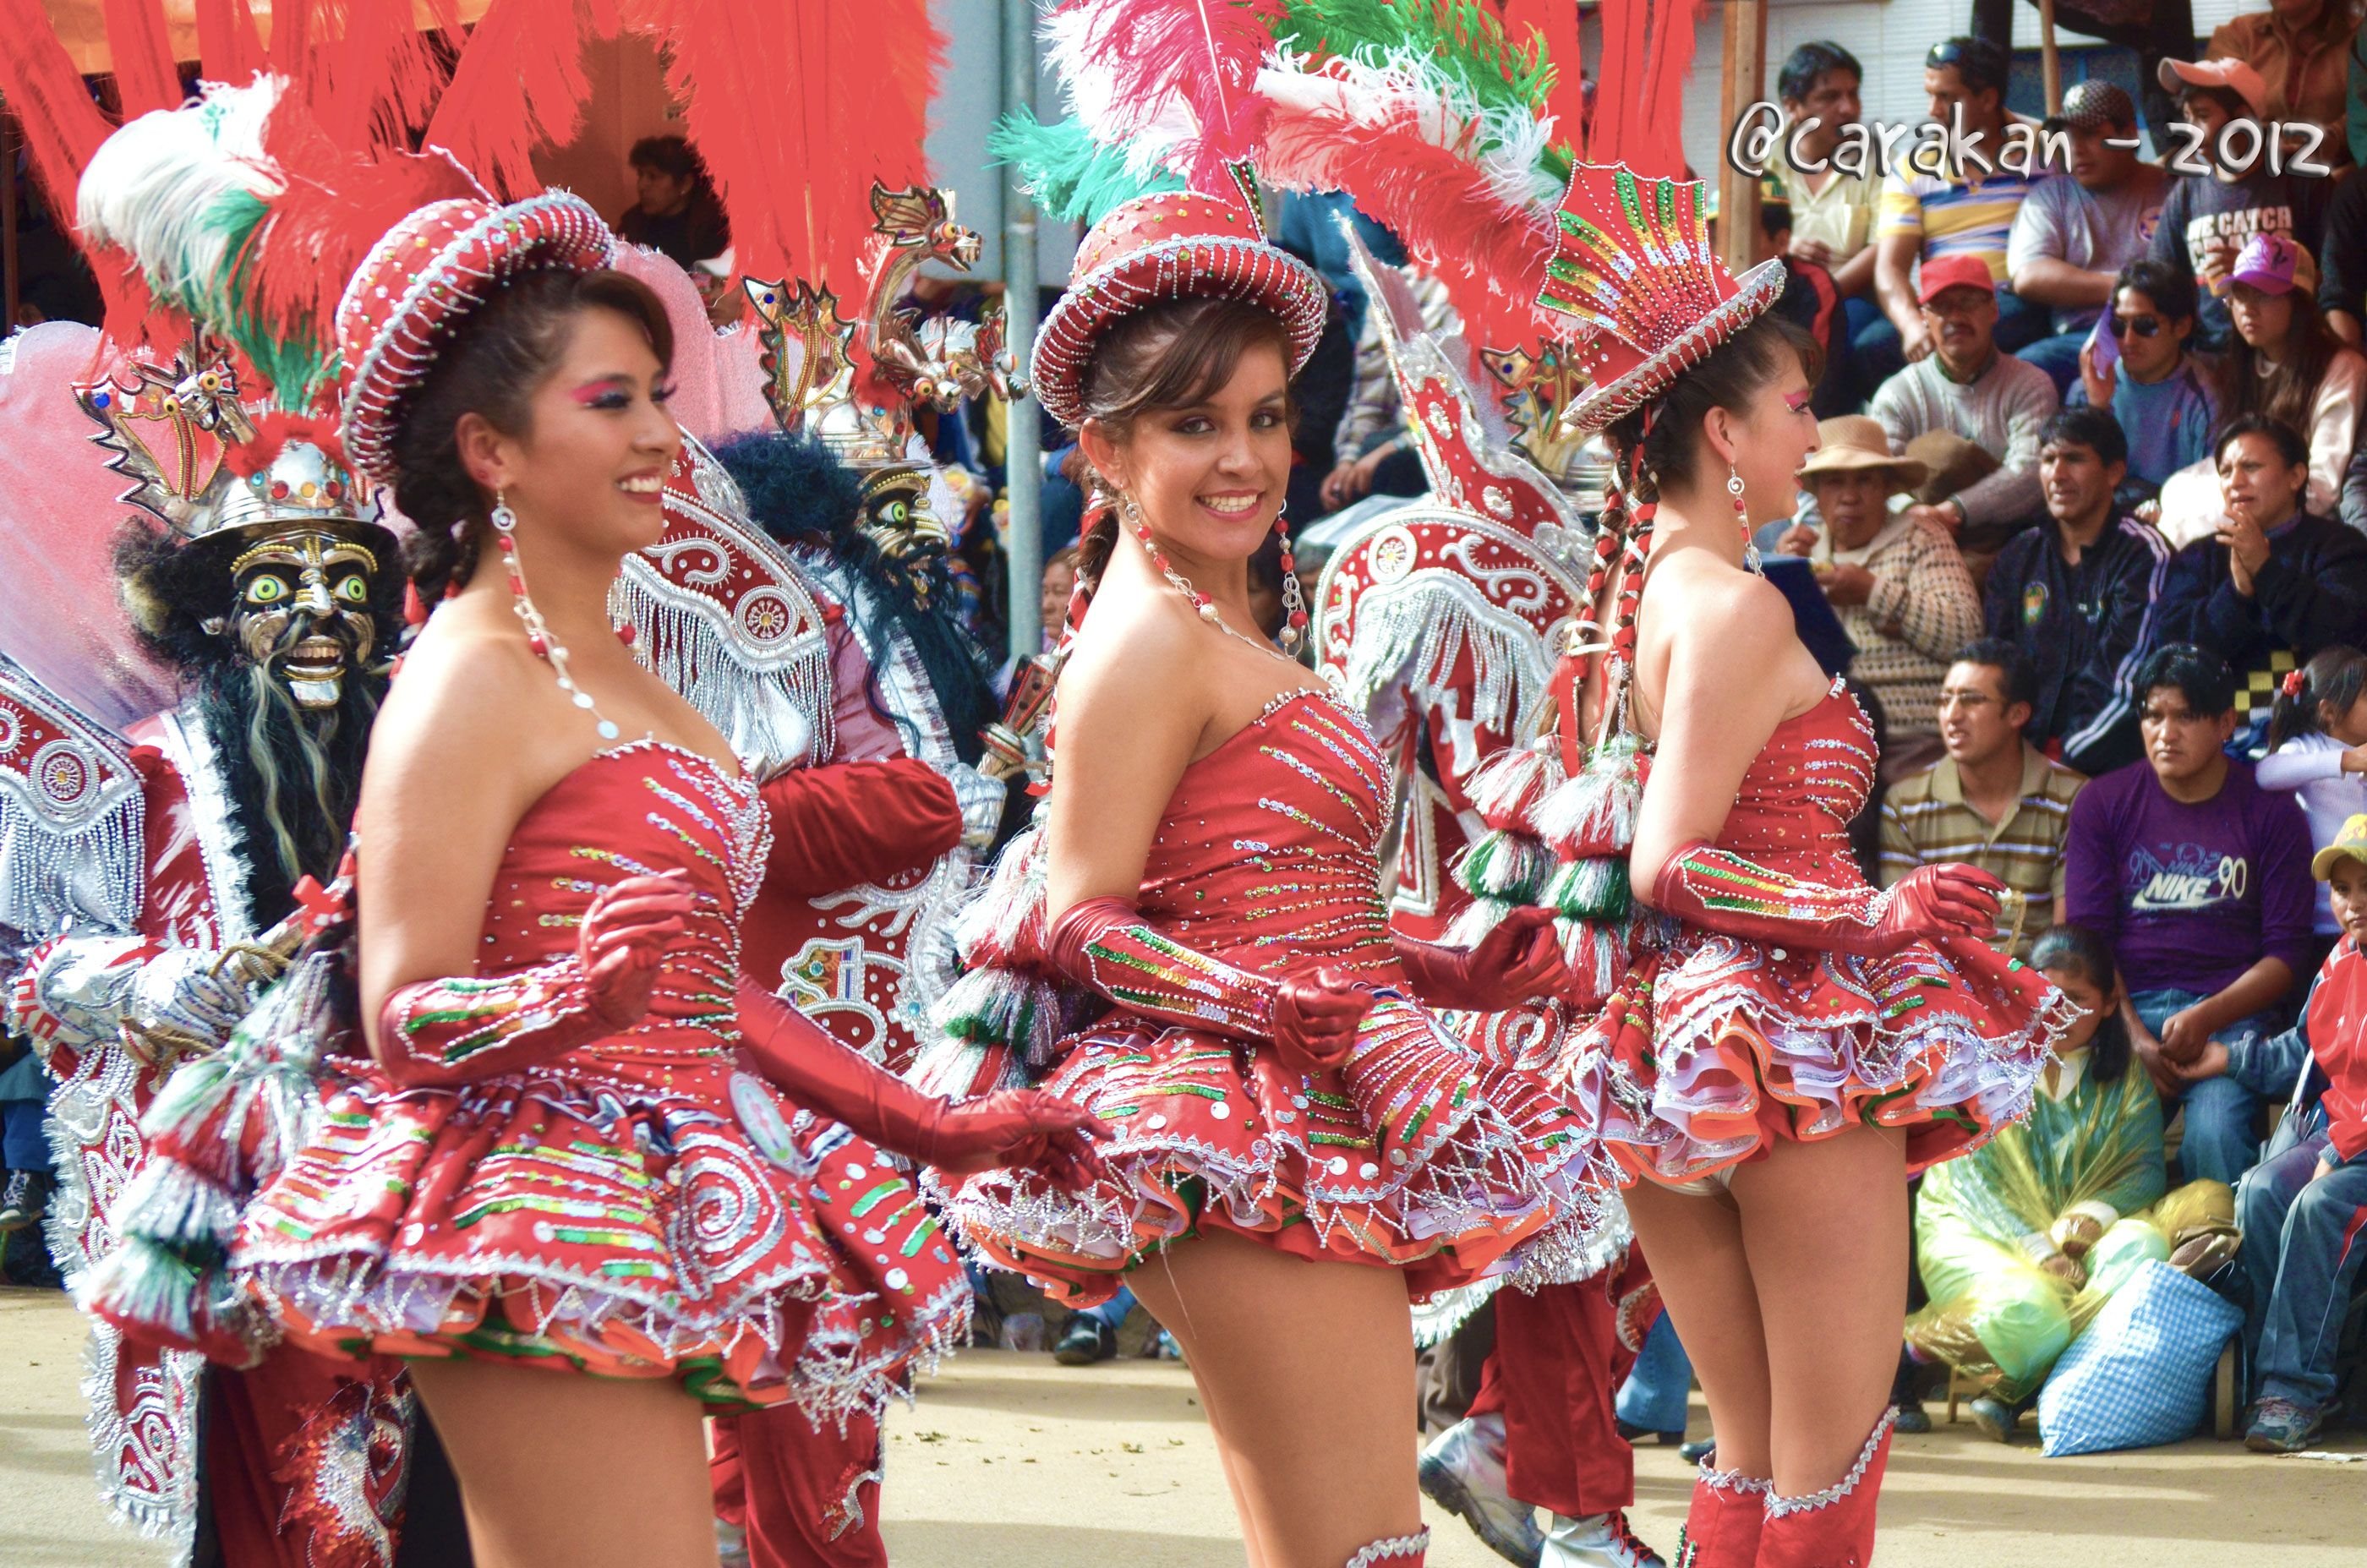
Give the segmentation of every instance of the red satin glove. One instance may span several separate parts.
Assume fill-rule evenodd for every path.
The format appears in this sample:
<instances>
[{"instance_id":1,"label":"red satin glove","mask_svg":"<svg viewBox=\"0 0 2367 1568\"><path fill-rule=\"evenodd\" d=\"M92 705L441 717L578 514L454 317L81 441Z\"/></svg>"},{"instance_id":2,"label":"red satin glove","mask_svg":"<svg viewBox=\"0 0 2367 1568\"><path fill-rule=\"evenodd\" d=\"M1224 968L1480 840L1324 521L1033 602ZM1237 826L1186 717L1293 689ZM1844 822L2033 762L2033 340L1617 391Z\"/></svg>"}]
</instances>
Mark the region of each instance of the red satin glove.
<instances>
[{"instance_id":1,"label":"red satin glove","mask_svg":"<svg viewBox=\"0 0 2367 1568\"><path fill-rule=\"evenodd\" d=\"M1048 1093L1032 1089L1002 1090L974 1101L957 1102L924 1093L848 1047L776 997L743 980L736 991L742 1043L766 1077L799 1104L844 1125L882 1148L957 1175L1009 1166L1034 1169L1066 1186L1084 1186L1102 1173L1092 1142L1109 1131L1100 1118Z\"/></svg>"},{"instance_id":2,"label":"red satin glove","mask_svg":"<svg viewBox=\"0 0 2367 1568\"><path fill-rule=\"evenodd\" d=\"M494 977L458 976L410 983L391 991L380 1010L377 1056L390 1077L402 1087L450 1086L524 1071L590 1042L630 1029L643 1019L668 946L685 932L697 898L681 870L657 875L630 877L600 890L588 907L578 931L577 953L532 968Z\"/></svg>"},{"instance_id":3,"label":"red satin glove","mask_svg":"<svg viewBox=\"0 0 2367 1568\"><path fill-rule=\"evenodd\" d=\"M1130 903L1114 896L1082 901L1064 911L1048 932L1047 956L1055 965L1131 1012L1261 1043L1271 1043L1287 1069L1303 1075L1338 1065L1349 1055L1356 1025L1374 1002L1373 995L1340 970L1324 969L1278 981L1186 946L1151 926Z\"/></svg>"},{"instance_id":4,"label":"red satin glove","mask_svg":"<svg viewBox=\"0 0 2367 1568\"><path fill-rule=\"evenodd\" d=\"M932 864L961 840L964 825L960 805L949 782L927 762L911 757L796 767L764 783L761 789L774 829L764 893L810 899Z\"/></svg>"},{"instance_id":5,"label":"red satin glove","mask_svg":"<svg viewBox=\"0 0 2367 1568\"><path fill-rule=\"evenodd\" d=\"M1391 941L1414 992L1425 1003L1435 1008L1491 1012L1519 1006L1537 998L1563 994L1575 984L1563 957L1552 909L1524 906L1510 912L1475 946L1466 949L1422 942L1393 932Z\"/></svg>"},{"instance_id":6,"label":"red satin glove","mask_svg":"<svg viewBox=\"0 0 2367 1568\"><path fill-rule=\"evenodd\" d=\"M1353 1052L1357 1028L1376 999L1372 992L1336 969L1321 968L1307 975L1286 978L1278 983L1271 1033L1276 1055L1287 1071L1308 1076L1342 1066Z\"/></svg>"},{"instance_id":7,"label":"red satin glove","mask_svg":"<svg viewBox=\"0 0 2367 1568\"><path fill-rule=\"evenodd\" d=\"M1769 945L1885 956L1918 941L1950 935L1985 938L1995 931L2002 884L1988 874L1958 863L1920 867L1886 892L1861 885L1838 887L1810 882L1766 868L1701 839L1684 845L1665 863L1656 881L1652 903L1662 911L1702 928Z\"/></svg>"}]
</instances>

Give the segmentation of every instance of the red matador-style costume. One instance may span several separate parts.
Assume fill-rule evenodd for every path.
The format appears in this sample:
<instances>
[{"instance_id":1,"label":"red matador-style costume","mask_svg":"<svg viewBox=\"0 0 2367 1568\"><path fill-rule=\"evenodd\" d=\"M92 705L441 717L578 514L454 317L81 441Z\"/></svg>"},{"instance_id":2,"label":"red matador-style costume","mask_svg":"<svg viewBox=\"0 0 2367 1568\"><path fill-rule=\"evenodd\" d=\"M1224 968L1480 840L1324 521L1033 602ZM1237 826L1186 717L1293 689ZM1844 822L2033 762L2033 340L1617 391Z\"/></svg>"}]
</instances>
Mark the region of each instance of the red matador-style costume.
<instances>
[{"instance_id":1,"label":"red matador-style costume","mask_svg":"<svg viewBox=\"0 0 2367 1568\"><path fill-rule=\"evenodd\" d=\"M1470 384L1469 352L1459 336L1427 332L1401 273L1375 262L1350 228L1351 260L1363 278L1433 490L1344 541L1327 565L1318 596L1316 649L1325 679L1371 716L1395 759L1404 805L1391 923L1408 935L1470 946L1516 902L1535 897L1537 860L1464 852L1488 832L1469 792L1475 773L1551 722L1553 651L1578 616L1588 526L1570 498L1528 454L1537 446L1566 469L1576 446L1556 434L1569 378L1555 350L1490 352L1489 367L1520 389L1518 434ZM1471 1488L1501 1463L1510 1496L1558 1516L1546 1539L1581 1543L1555 1552L1554 1562L1651 1562L1627 1537L1623 1512L1634 1504L1634 1456L1615 1427L1614 1395L1659 1309L1643 1258L1631 1250L1623 1265L1529 1292L1495 1292L1490 1281L1440 1298L1417 1323L1425 1342L1442 1339L1492 1297L1496 1333L1467 1427L1451 1433L1424 1459L1425 1486L1496 1545L1495 1523ZM1529 1068L1550 1067L1569 1012L1559 1003L1462 1018L1463 1037L1492 1060ZM1452 1462L1463 1444L1491 1450L1477 1467ZM1541 1544L1526 1535L1498 1548L1535 1553Z\"/></svg>"},{"instance_id":2,"label":"red matador-style costume","mask_svg":"<svg viewBox=\"0 0 2367 1568\"><path fill-rule=\"evenodd\" d=\"M62 1190L49 1215L51 1249L78 1291L115 1243L119 1201L159 1190L142 1122L177 1064L217 1055L292 952L302 919L273 830L288 824L331 867L348 824L307 820L316 803L258 798L251 728L280 715L328 715L366 724L399 621L394 545L366 492L322 446L256 431L232 365L220 358L163 369L114 355L89 329L64 325L11 342L3 404L42 395L83 424L74 446L46 445L42 475L25 477L59 502L74 491L85 511L66 523L92 547L110 541L130 505L152 513L159 548L122 579L151 636L209 615L222 618L218 649L180 663L181 700L119 730L89 719L22 665L0 667L0 792L6 795L7 925L21 944L9 1015L60 1083L50 1107ZM142 1343L95 1319L85 1388L102 1495L117 1516L163 1540L183 1563L200 1549L200 1512L224 1561L299 1568L384 1568L396 1561L414 1409L408 1377L392 1358L333 1361L282 1345L244 1368L208 1367L200 1355ZM249 671L282 683L291 699L268 699L250 686ZM74 678L30 646L23 651L65 686ZM357 745L342 786L348 810L359 767ZM198 583L203 602L158 600ZM21 435L49 428L28 410Z\"/></svg>"},{"instance_id":3,"label":"red matador-style costume","mask_svg":"<svg viewBox=\"0 0 2367 1568\"><path fill-rule=\"evenodd\" d=\"M1185 770L1161 820L1135 899L1074 910L1046 929L1043 849L1035 831L1013 844L965 929L973 969L942 1009L949 1033L921 1067L935 1083L1042 1081L1112 1122L1105 1179L1082 1190L1054 1189L1015 1171L946 1182L951 1211L975 1247L1074 1302L1106 1300L1123 1272L1170 1241L1221 1229L1304 1258L1399 1268L1415 1296L1499 1275L1532 1282L1596 1268L1620 1243L1589 1131L1533 1077L1483 1062L1451 1036L1421 999L1410 953L1391 940L1378 859L1389 795L1389 761L1355 711L1323 689L1279 695L1252 722ZM1321 326L1322 284L1298 262L1270 246L1242 197L1184 193L1144 197L1118 208L1087 237L1070 288L1038 338L1033 380L1048 411L1076 423L1078 385L1101 332L1126 312L1158 299L1211 295L1256 300L1282 319L1300 362ZM1286 974L1320 962L1347 971L1378 994L1343 1066L1304 1076L1285 1070L1271 1043Z\"/></svg>"}]
</instances>

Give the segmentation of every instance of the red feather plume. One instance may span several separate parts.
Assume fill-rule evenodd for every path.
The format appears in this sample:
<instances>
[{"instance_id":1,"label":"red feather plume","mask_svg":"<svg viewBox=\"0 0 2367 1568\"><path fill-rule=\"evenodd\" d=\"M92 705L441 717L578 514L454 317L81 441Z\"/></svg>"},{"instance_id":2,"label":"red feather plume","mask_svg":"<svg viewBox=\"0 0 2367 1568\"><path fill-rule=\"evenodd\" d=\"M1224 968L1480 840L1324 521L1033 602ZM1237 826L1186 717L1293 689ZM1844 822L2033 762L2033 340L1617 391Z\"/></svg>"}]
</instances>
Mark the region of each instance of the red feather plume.
<instances>
[{"instance_id":1,"label":"red feather plume","mask_svg":"<svg viewBox=\"0 0 2367 1568\"><path fill-rule=\"evenodd\" d=\"M277 459L289 441L300 439L320 449L334 463L342 468L346 466L336 418L333 413L311 414L275 411L259 415L254 422L255 435L249 441L226 447L223 454L223 464L241 479L264 471Z\"/></svg>"},{"instance_id":2,"label":"red feather plume","mask_svg":"<svg viewBox=\"0 0 2367 1568\"><path fill-rule=\"evenodd\" d=\"M923 0L869 0L860 5L753 5L744 0L675 0L667 19L669 85L685 105L687 133L706 164L730 220L736 269L744 276L771 279L797 276L854 302L863 297L874 221L869 195L875 180L897 187L927 182L926 122L945 48Z\"/></svg>"},{"instance_id":3,"label":"red feather plume","mask_svg":"<svg viewBox=\"0 0 2367 1568\"><path fill-rule=\"evenodd\" d=\"M496 0L474 29L428 126L426 142L447 149L504 201L519 200L542 190L530 158L537 147L564 145L575 137L592 87L582 60L586 41L615 39L620 25L615 0Z\"/></svg>"},{"instance_id":4,"label":"red feather plume","mask_svg":"<svg viewBox=\"0 0 2367 1568\"><path fill-rule=\"evenodd\" d=\"M162 0L103 0L102 7L111 63L126 120L154 110L176 108L184 98Z\"/></svg>"},{"instance_id":5,"label":"red feather plume","mask_svg":"<svg viewBox=\"0 0 2367 1568\"><path fill-rule=\"evenodd\" d=\"M33 175L62 228L72 231L76 209L76 190L84 166L113 128L94 99L37 0L0 0L0 31L10 40L0 51L0 93L20 122Z\"/></svg>"},{"instance_id":6,"label":"red feather plume","mask_svg":"<svg viewBox=\"0 0 2367 1568\"><path fill-rule=\"evenodd\" d=\"M1274 47L1271 27L1285 14L1282 0L1119 0L1103 10L1104 31L1088 45L1088 57L1113 73L1116 118L1122 122L1150 112L1171 96L1187 106L1199 132L1188 145L1184 173L1193 188L1215 192L1228 189L1226 165L1250 157L1263 139L1271 107L1253 91L1257 71Z\"/></svg>"},{"instance_id":7,"label":"red feather plume","mask_svg":"<svg viewBox=\"0 0 2367 1568\"><path fill-rule=\"evenodd\" d=\"M206 79L242 84L265 66L266 58L248 0L195 0L194 16L199 44L201 68Z\"/></svg>"},{"instance_id":8,"label":"red feather plume","mask_svg":"<svg viewBox=\"0 0 2367 1568\"><path fill-rule=\"evenodd\" d=\"M1427 141L1410 114L1375 123L1328 107L1302 113L1277 111L1270 126L1261 169L1274 183L1290 188L1344 190L1363 212L1391 229L1412 257L1444 284L1471 343L1508 346L1534 342L1545 321L1535 302L1556 247L1544 213L1506 201L1479 167L1456 152Z\"/></svg>"},{"instance_id":9,"label":"red feather plume","mask_svg":"<svg viewBox=\"0 0 2367 1568\"><path fill-rule=\"evenodd\" d=\"M353 150L374 145L408 150L411 132L425 125L446 80L446 69L432 42L434 34L418 27L413 0L323 0L312 21L317 32L338 31L336 41L321 40L314 52L314 67L306 84L306 100L322 126L337 144ZM459 37L459 18L453 0L430 0L429 12L436 28Z\"/></svg>"}]
</instances>

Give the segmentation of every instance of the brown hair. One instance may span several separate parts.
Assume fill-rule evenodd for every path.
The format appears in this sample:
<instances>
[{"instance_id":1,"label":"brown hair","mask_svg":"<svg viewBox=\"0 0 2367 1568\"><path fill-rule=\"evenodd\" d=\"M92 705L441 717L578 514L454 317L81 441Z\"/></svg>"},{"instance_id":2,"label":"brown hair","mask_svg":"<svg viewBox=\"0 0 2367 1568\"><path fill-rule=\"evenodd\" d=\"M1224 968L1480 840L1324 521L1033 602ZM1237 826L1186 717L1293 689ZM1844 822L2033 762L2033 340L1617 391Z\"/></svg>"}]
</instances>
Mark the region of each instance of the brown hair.
<instances>
[{"instance_id":1,"label":"brown hair","mask_svg":"<svg viewBox=\"0 0 2367 1568\"><path fill-rule=\"evenodd\" d=\"M2283 360L2261 374L2259 351L2231 329L2226 351L2220 360L2217 379L2218 406L2223 423L2248 414L2259 414L2299 430L2310 429L2317 390L2341 344L2334 337L2313 295L2296 286L2284 296L2293 303Z\"/></svg>"},{"instance_id":2,"label":"brown hair","mask_svg":"<svg viewBox=\"0 0 2367 1568\"><path fill-rule=\"evenodd\" d=\"M1222 298L1198 297L1159 303L1129 315L1112 326L1098 342L1083 379L1082 400L1085 413L1114 439L1124 441L1137 419L1149 412L1190 407L1209 399L1231 379L1244 353L1260 344L1271 344L1281 353L1285 369L1291 365L1289 335L1280 318L1259 303ZM1080 587L1090 600L1115 547L1117 525L1115 492L1095 474L1088 481L1087 511L1091 520L1077 544Z\"/></svg>"},{"instance_id":3,"label":"brown hair","mask_svg":"<svg viewBox=\"0 0 2367 1568\"><path fill-rule=\"evenodd\" d=\"M639 326L662 365L670 365L674 344L671 325L658 297L641 281L613 269L582 273L550 268L527 273L510 281L467 319L411 399L393 438L393 502L417 528L405 546L406 563L422 602L432 605L452 583L466 583L475 566L479 526L489 515L488 499L466 470L459 455L457 425L463 415L474 412L504 433L520 436L528 431L531 396L554 369L583 311L610 309Z\"/></svg>"},{"instance_id":4,"label":"brown hair","mask_svg":"<svg viewBox=\"0 0 2367 1568\"><path fill-rule=\"evenodd\" d=\"M1661 399L1614 422L1607 430L1624 472L1639 448L1644 474L1634 499L1652 500L1667 483L1688 477L1702 457L1704 416L1713 408L1738 409L1787 367L1787 355L1796 355L1812 385L1820 377L1823 357L1814 339L1795 324L1772 313L1762 313L1681 375Z\"/></svg>"}]
</instances>

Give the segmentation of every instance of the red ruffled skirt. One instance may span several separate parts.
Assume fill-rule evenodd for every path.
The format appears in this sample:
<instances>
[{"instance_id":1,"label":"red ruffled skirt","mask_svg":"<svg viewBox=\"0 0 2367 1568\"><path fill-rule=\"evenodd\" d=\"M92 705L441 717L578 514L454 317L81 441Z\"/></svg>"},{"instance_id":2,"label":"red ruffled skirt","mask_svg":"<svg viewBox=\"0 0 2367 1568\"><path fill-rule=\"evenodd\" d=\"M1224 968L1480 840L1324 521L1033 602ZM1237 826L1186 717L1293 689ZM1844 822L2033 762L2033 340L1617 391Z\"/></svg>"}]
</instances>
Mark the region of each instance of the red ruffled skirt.
<instances>
[{"instance_id":1,"label":"red ruffled skirt","mask_svg":"<svg viewBox=\"0 0 2367 1568\"><path fill-rule=\"evenodd\" d=\"M701 1397L727 1406L795 1401L818 1421L878 1408L968 1327L971 1295L956 1251L910 1180L876 1149L841 1126L804 1111L723 1055L624 1054L613 1040L528 1074L451 1089L399 1090L368 1069L329 1097L315 1134L243 1212L230 1267L298 1345L327 1355L481 1356L613 1376L678 1378Z\"/></svg>"},{"instance_id":2,"label":"red ruffled skirt","mask_svg":"<svg viewBox=\"0 0 2367 1568\"><path fill-rule=\"evenodd\" d=\"M1493 1276L1530 1286L1591 1274L1618 1255L1629 1239L1615 1174L1586 1119L1540 1077L1489 1066L1444 1032L1427 1010L1387 992L1366 1016L1350 1065L1309 1077L1284 1072L1271 1052L1220 1034L1151 1023L1121 1011L1068 1040L1042 1087L1104 1118L1116 1134L1102 1148L1106 1178L1084 1190L1054 1187L1027 1173L1002 1169L948 1182L944 1197L968 1241L995 1262L1036 1279L1058 1299L1088 1305L1113 1296L1125 1272L1168 1244L1212 1231L1230 1231L1301 1258L1400 1268L1417 1297Z\"/></svg>"},{"instance_id":3,"label":"red ruffled skirt","mask_svg":"<svg viewBox=\"0 0 2367 1568\"><path fill-rule=\"evenodd\" d=\"M1910 1172L1971 1149L2027 1111L2034 1084L2077 1009L2040 974L1967 937L1918 942L1885 958L1776 948L1687 929L1670 946L1640 954L1603 1008L1576 1024L1565 1040L1563 1075L1626 1175L1678 1184L1710 1176L1761 1155L1774 1138L1814 1140L1861 1124L1906 1129Z\"/></svg>"}]
</instances>

